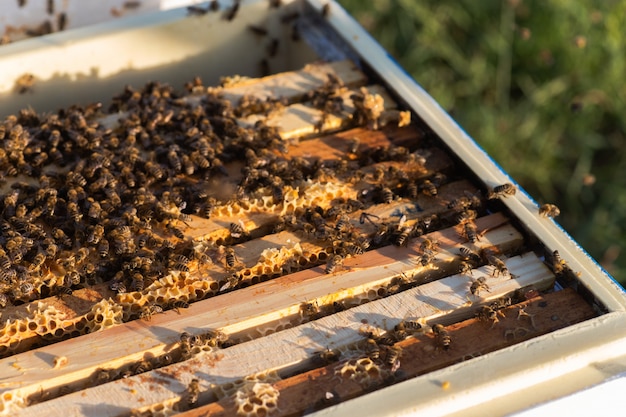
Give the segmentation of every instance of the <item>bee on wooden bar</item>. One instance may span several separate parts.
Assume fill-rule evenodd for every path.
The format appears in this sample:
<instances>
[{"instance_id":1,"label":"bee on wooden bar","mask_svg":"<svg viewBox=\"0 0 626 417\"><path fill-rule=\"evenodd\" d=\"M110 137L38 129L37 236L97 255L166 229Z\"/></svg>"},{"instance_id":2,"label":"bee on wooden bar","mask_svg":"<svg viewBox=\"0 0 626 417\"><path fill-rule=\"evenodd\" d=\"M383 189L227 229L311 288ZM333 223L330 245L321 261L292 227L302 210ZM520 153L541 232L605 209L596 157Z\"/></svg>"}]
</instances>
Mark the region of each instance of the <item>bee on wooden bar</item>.
<instances>
[{"instance_id":1,"label":"bee on wooden bar","mask_svg":"<svg viewBox=\"0 0 626 417\"><path fill-rule=\"evenodd\" d=\"M336 255L331 256L328 261L325 269L325 273L327 274L331 274L335 272L337 268L341 267L343 264L344 258L340 255L334 254Z\"/></svg>"},{"instance_id":2,"label":"bee on wooden bar","mask_svg":"<svg viewBox=\"0 0 626 417\"><path fill-rule=\"evenodd\" d=\"M500 273L504 275L509 274L508 267L507 269L506 265L501 259L497 257L494 249L490 248L485 248L482 250L482 254L488 264L494 267L493 275L497 277Z\"/></svg>"},{"instance_id":3,"label":"bee on wooden bar","mask_svg":"<svg viewBox=\"0 0 626 417\"><path fill-rule=\"evenodd\" d=\"M228 247L223 249L225 254L224 253L224 257L227 269L232 269L234 268L237 261L237 257L236 256L235 251L232 247Z\"/></svg>"},{"instance_id":4,"label":"bee on wooden bar","mask_svg":"<svg viewBox=\"0 0 626 417\"><path fill-rule=\"evenodd\" d=\"M97 368L92 375L91 379L95 385L99 385L114 380L117 376L118 372L114 369L101 368Z\"/></svg>"},{"instance_id":5,"label":"bee on wooden bar","mask_svg":"<svg viewBox=\"0 0 626 417\"><path fill-rule=\"evenodd\" d=\"M381 351L381 350L378 344L375 339L371 338L367 338L366 341L365 347L365 351L367 355L371 360L376 362L380 359Z\"/></svg>"},{"instance_id":6,"label":"bee on wooden bar","mask_svg":"<svg viewBox=\"0 0 626 417\"><path fill-rule=\"evenodd\" d=\"M210 6L206 8L200 6L196 6L192 5L193 6L187 6L187 15L190 16L200 16L204 15L209 12L209 8Z\"/></svg>"},{"instance_id":7,"label":"bee on wooden bar","mask_svg":"<svg viewBox=\"0 0 626 417\"><path fill-rule=\"evenodd\" d=\"M197 378L193 378L187 387L186 398L186 402L188 407L190 408L194 407L197 403L200 390L199 381Z\"/></svg>"},{"instance_id":8,"label":"bee on wooden bar","mask_svg":"<svg viewBox=\"0 0 626 417\"><path fill-rule=\"evenodd\" d=\"M443 325L439 324L435 324L432 328L432 330L435 335L437 344L444 350L449 350L451 345L452 340L448 332Z\"/></svg>"},{"instance_id":9,"label":"bee on wooden bar","mask_svg":"<svg viewBox=\"0 0 626 417\"><path fill-rule=\"evenodd\" d=\"M241 279L240 275L235 272L230 275L226 278L226 282L220 287L219 291L222 292L227 290L236 288L238 286Z\"/></svg>"},{"instance_id":10,"label":"bee on wooden bar","mask_svg":"<svg viewBox=\"0 0 626 417\"><path fill-rule=\"evenodd\" d=\"M315 320L321 314L321 310L316 300L312 302L305 302L300 305L300 316L308 320Z\"/></svg>"},{"instance_id":11,"label":"bee on wooden bar","mask_svg":"<svg viewBox=\"0 0 626 417\"><path fill-rule=\"evenodd\" d=\"M472 267L473 268L479 265L481 261L481 258L479 254L472 250L464 246L459 249L459 250L462 260L468 262Z\"/></svg>"},{"instance_id":12,"label":"bee on wooden bar","mask_svg":"<svg viewBox=\"0 0 626 417\"><path fill-rule=\"evenodd\" d=\"M479 277L479 278L475 280L471 279L470 292L472 295L477 296L481 293L479 292L483 290L490 292L490 288L488 284L486 282L486 278L484 277Z\"/></svg>"},{"instance_id":13,"label":"bee on wooden bar","mask_svg":"<svg viewBox=\"0 0 626 417\"><path fill-rule=\"evenodd\" d=\"M556 205L547 203L542 205L539 209L539 215L552 218L557 216L560 215L560 210Z\"/></svg>"},{"instance_id":14,"label":"bee on wooden bar","mask_svg":"<svg viewBox=\"0 0 626 417\"><path fill-rule=\"evenodd\" d=\"M255 35L263 37L268 35L268 30L265 28L260 26L252 25L251 24L247 26L248 30L249 30Z\"/></svg>"},{"instance_id":15,"label":"bee on wooden bar","mask_svg":"<svg viewBox=\"0 0 626 417\"><path fill-rule=\"evenodd\" d=\"M386 366L390 367L391 372L394 373L399 369L400 365L400 358L403 350L399 347L393 346L388 346L385 350L385 357L384 362Z\"/></svg>"},{"instance_id":16,"label":"bee on wooden bar","mask_svg":"<svg viewBox=\"0 0 626 417\"><path fill-rule=\"evenodd\" d=\"M56 288L56 292L57 298L61 299L65 296L72 295L73 291L70 286L62 285L61 285Z\"/></svg>"},{"instance_id":17,"label":"bee on wooden bar","mask_svg":"<svg viewBox=\"0 0 626 417\"><path fill-rule=\"evenodd\" d=\"M225 348L233 345L234 343L229 340L229 336L223 332L219 330L210 330L200 335L200 338L206 346L221 348Z\"/></svg>"},{"instance_id":18,"label":"bee on wooden bar","mask_svg":"<svg viewBox=\"0 0 626 417\"><path fill-rule=\"evenodd\" d=\"M142 307L140 315L140 318L143 320L150 321L153 315L156 314L163 313L163 308L157 304L150 304Z\"/></svg>"},{"instance_id":19,"label":"bee on wooden bar","mask_svg":"<svg viewBox=\"0 0 626 417\"><path fill-rule=\"evenodd\" d=\"M230 234L233 239L238 239L242 237L243 236L247 235L247 231L245 229L242 220L241 222L241 219L239 223L230 223L229 228Z\"/></svg>"},{"instance_id":20,"label":"bee on wooden bar","mask_svg":"<svg viewBox=\"0 0 626 417\"><path fill-rule=\"evenodd\" d=\"M419 187L425 195L432 196L437 196L438 192L438 190L434 183L431 180L427 179L421 183Z\"/></svg>"},{"instance_id":21,"label":"bee on wooden bar","mask_svg":"<svg viewBox=\"0 0 626 417\"><path fill-rule=\"evenodd\" d=\"M47 0L47 12L49 15L53 15L55 11L55 5L54 0Z\"/></svg>"},{"instance_id":22,"label":"bee on wooden bar","mask_svg":"<svg viewBox=\"0 0 626 417\"><path fill-rule=\"evenodd\" d=\"M212 12L216 12L220 10L219 0L211 0L209 4L208 9L212 11Z\"/></svg>"},{"instance_id":23,"label":"bee on wooden bar","mask_svg":"<svg viewBox=\"0 0 626 417\"><path fill-rule=\"evenodd\" d=\"M273 38L267 46L267 50L266 48L268 58L272 58L277 55L280 43L278 39L274 38Z\"/></svg>"},{"instance_id":24,"label":"bee on wooden bar","mask_svg":"<svg viewBox=\"0 0 626 417\"><path fill-rule=\"evenodd\" d=\"M466 191L465 195L453 200L448 203L448 208L457 211L463 211L469 209L476 209L480 207L482 203L480 197L474 194L471 194Z\"/></svg>"},{"instance_id":25,"label":"bee on wooden bar","mask_svg":"<svg viewBox=\"0 0 626 417\"><path fill-rule=\"evenodd\" d=\"M498 312L489 306L487 306L483 305L476 314L476 316L479 320L486 321L491 321L492 323L492 327L497 323L499 322L498 316Z\"/></svg>"},{"instance_id":26,"label":"bee on wooden bar","mask_svg":"<svg viewBox=\"0 0 626 417\"><path fill-rule=\"evenodd\" d=\"M340 350L335 349L331 349L327 348L317 353L316 357L319 362L325 365L328 365L336 362L340 360L341 354Z\"/></svg>"},{"instance_id":27,"label":"bee on wooden bar","mask_svg":"<svg viewBox=\"0 0 626 417\"><path fill-rule=\"evenodd\" d=\"M321 9L321 14L323 18L327 18L330 15L331 9L330 3L327 3L323 5Z\"/></svg>"},{"instance_id":28,"label":"bee on wooden bar","mask_svg":"<svg viewBox=\"0 0 626 417\"><path fill-rule=\"evenodd\" d=\"M478 215L476 211L474 210L467 209L462 211L456 216L456 220L458 224L464 224L468 222L472 221L476 219Z\"/></svg>"},{"instance_id":29,"label":"bee on wooden bar","mask_svg":"<svg viewBox=\"0 0 626 417\"><path fill-rule=\"evenodd\" d=\"M183 332L180 336L179 341L179 346L181 354L182 360L186 360L191 358L191 353L192 349L198 342L197 336L194 336L187 332Z\"/></svg>"},{"instance_id":30,"label":"bee on wooden bar","mask_svg":"<svg viewBox=\"0 0 626 417\"><path fill-rule=\"evenodd\" d=\"M562 259L558 250L554 250L551 255L552 270L556 275L560 275L564 273L565 269L567 266L566 262Z\"/></svg>"},{"instance_id":31,"label":"bee on wooden bar","mask_svg":"<svg viewBox=\"0 0 626 417\"><path fill-rule=\"evenodd\" d=\"M405 339L411 335L423 331L423 327L421 323L417 320L401 320L398 324L394 326L394 335L396 340L400 341Z\"/></svg>"},{"instance_id":32,"label":"bee on wooden bar","mask_svg":"<svg viewBox=\"0 0 626 417\"><path fill-rule=\"evenodd\" d=\"M479 237L475 223L472 221L468 221L463 224L463 231L465 236L468 240L468 241L472 243L476 243L479 239Z\"/></svg>"},{"instance_id":33,"label":"bee on wooden bar","mask_svg":"<svg viewBox=\"0 0 626 417\"><path fill-rule=\"evenodd\" d=\"M294 11L294 12L287 13L283 15L282 15L280 20L282 24L289 24L296 20L300 17L300 13L298 11Z\"/></svg>"},{"instance_id":34,"label":"bee on wooden bar","mask_svg":"<svg viewBox=\"0 0 626 417\"><path fill-rule=\"evenodd\" d=\"M232 7L226 10L222 18L228 21L232 21L237 16L240 6L240 0L234 0L234 3Z\"/></svg>"},{"instance_id":35,"label":"bee on wooden bar","mask_svg":"<svg viewBox=\"0 0 626 417\"><path fill-rule=\"evenodd\" d=\"M33 87L35 83L35 75L28 73L26 73L17 78L15 82L16 89L19 94L24 94L28 92L33 92Z\"/></svg>"},{"instance_id":36,"label":"bee on wooden bar","mask_svg":"<svg viewBox=\"0 0 626 417\"><path fill-rule=\"evenodd\" d=\"M152 364L148 361L146 360L142 360L134 365L131 369L132 374L134 375L138 375L143 373L148 372L153 368Z\"/></svg>"},{"instance_id":37,"label":"bee on wooden bar","mask_svg":"<svg viewBox=\"0 0 626 417\"><path fill-rule=\"evenodd\" d=\"M501 185L496 186L488 192L488 199L494 199L514 195L516 194L516 187L510 183L506 183Z\"/></svg>"},{"instance_id":38,"label":"bee on wooden bar","mask_svg":"<svg viewBox=\"0 0 626 417\"><path fill-rule=\"evenodd\" d=\"M177 300L172 303L172 309L174 309L179 315L180 313L179 309L188 309L190 306L191 305L187 302L183 300Z\"/></svg>"},{"instance_id":39,"label":"bee on wooden bar","mask_svg":"<svg viewBox=\"0 0 626 417\"><path fill-rule=\"evenodd\" d=\"M62 12L57 15L57 30L60 31L65 30L65 29L67 26L67 14L66 16L65 12Z\"/></svg>"}]
</instances>

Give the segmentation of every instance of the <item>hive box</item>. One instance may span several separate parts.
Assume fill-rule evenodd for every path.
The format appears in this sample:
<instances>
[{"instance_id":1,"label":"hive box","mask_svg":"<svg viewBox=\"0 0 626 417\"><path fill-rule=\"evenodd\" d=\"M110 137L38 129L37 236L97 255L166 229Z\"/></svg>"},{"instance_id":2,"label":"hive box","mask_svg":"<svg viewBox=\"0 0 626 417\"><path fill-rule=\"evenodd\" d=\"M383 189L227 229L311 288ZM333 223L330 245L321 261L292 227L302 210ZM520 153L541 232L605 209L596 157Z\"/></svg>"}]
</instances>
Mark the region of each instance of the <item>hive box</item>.
<instances>
[{"instance_id":1,"label":"hive box","mask_svg":"<svg viewBox=\"0 0 626 417\"><path fill-rule=\"evenodd\" d=\"M190 16L186 8L144 14L31 39L0 47L0 117L29 106L42 113L73 105L101 101L106 104L113 92L121 91L126 84L140 86L151 80L159 80L178 87L195 76L201 76L205 85L218 84L220 77L231 75L260 76L263 69L259 63L266 58L272 73L297 69L314 60L352 59L368 74L376 78L392 92L397 100L418 115L443 141L449 149L486 188L513 181L441 108L337 3L314 0L284 0L281 14L269 8L267 0L243 1L237 16L231 21L224 19L224 12ZM565 233L556 222L539 216L537 203L521 189L516 195L502 200L506 209L524 231L538 254L558 251L577 276L575 281L556 284L573 287L585 295L600 315L594 319L418 377L320 411L319 415L401 415L412 413L428 415L502 415L517 412L546 401L572 394L621 376L626 368L626 297L619 285ZM266 26L280 44L277 56L269 57L262 41L249 34L246 28L249 24ZM292 25L280 23L285 10L298 11L304 18L297 23L302 42L292 42ZM34 84L21 93L15 83L25 74L34 76ZM325 4L330 11L325 19L319 15ZM449 383L449 389L442 389L442 380ZM225 9L233 4L229 2L221 4Z\"/></svg>"}]
</instances>

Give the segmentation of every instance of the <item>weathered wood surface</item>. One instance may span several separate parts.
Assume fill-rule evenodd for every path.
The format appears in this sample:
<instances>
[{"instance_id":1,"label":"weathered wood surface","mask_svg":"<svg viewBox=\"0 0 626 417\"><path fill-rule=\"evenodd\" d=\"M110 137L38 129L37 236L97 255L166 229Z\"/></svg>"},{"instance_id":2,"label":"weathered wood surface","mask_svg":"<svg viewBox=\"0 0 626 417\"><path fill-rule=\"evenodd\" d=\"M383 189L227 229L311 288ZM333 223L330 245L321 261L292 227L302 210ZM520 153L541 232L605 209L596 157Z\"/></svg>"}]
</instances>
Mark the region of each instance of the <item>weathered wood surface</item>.
<instances>
[{"instance_id":1,"label":"weathered wood surface","mask_svg":"<svg viewBox=\"0 0 626 417\"><path fill-rule=\"evenodd\" d=\"M311 63L300 70L270 75L262 78L243 79L216 89L224 98L236 106L244 96L264 101L270 99L283 98L293 103L301 99L307 92L323 86L328 80L329 74L342 81L346 87L356 87L366 83L367 77L349 60L344 61ZM109 115L101 119L100 123L106 127L113 127L125 113ZM191 95L183 99L187 104L192 105L199 104L202 96Z\"/></svg>"},{"instance_id":2,"label":"weathered wood surface","mask_svg":"<svg viewBox=\"0 0 626 417\"><path fill-rule=\"evenodd\" d=\"M595 313L589 304L573 290L567 289L560 291L546 294L504 309L498 317L499 323L494 323L474 318L446 327L452 341L449 350L441 349L432 333L421 334L396 344L402 351L399 367L391 380L394 383L408 379L518 343L594 317ZM341 369L349 358L343 358L340 362L306 372L278 381L273 384L279 393L278 408L272 415L281 416L294 416L326 407L365 394L373 389L388 385L383 368L379 378L374 378L369 386L361 384L354 378L342 377ZM232 398L223 398L217 402L182 413L180 417L219 416L235 415L237 410ZM452 388L449 381L439 381L443 390Z\"/></svg>"},{"instance_id":3,"label":"weathered wood surface","mask_svg":"<svg viewBox=\"0 0 626 417\"><path fill-rule=\"evenodd\" d=\"M321 306L345 300L358 300L377 298L385 293L378 294L395 278L403 274L416 284L423 283L455 273L458 268L458 248L464 241L454 228L431 233L427 237L439 241L441 246L436 258L427 268L414 261L419 254L419 240L415 241L406 248L385 247L346 260L344 266L333 274L324 274L324 267L308 269L192 304L189 309L180 310L180 314L173 310L152 317L151 321L136 321L48 346L0 360L0 372L7 376L6 383L18 383L21 393L28 395L62 385L83 384L98 367L116 368L141 360L147 355L157 356L170 350L182 331L198 333L203 329L220 329L227 334L247 333L246 337L259 337L277 322L298 319L302 302L314 302ZM496 247L507 253L523 244L522 236L513 227L506 225L507 219L499 213L477 220L479 230L489 230L483 237L482 244ZM50 358L65 356L71 365L60 369L41 367L41 355ZM142 342L136 343L140 334Z\"/></svg>"},{"instance_id":4,"label":"weathered wood surface","mask_svg":"<svg viewBox=\"0 0 626 417\"><path fill-rule=\"evenodd\" d=\"M360 332L363 324L388 331L400 321L407 318L421 318L427 322L445 322L442 316L458 309L463 309L465 318L472 316L479 305L468 296L470 278L464 275L455 275L417 287L383 299L369 303L257 339L214 352L201 354L190 360L71 394L27 408L19 415L30 416L63 412L67 416L92 415L104 416L117 415L133 408L142 408L152 404L173 404L179 401L191 379L200 378L202 402L213 398L212 386L221 386L260 372L277 371L289 374L308 367L316 351L349 345L363 338ZM554 276L533 253L522 256L507 259L506 264L515 278L491 276L492 268L487 266L474 270L474 277L486 276L490 287L490 292L476 302L487 302L526 286L532 285L541 290L553 286ZM179 335L161 327L162 317L155 317L151 323L134 322L122 327L136 332L135 343L148 343L158 331L162 337L169 335L169 343ZM29 352L38 364L32 367L43 371L51 369L51 355ZM95 335L98 339L106 336L108 342L116 341L122 325ZM106 340L100 340L90 348L95 349L92 366L102 366L98 349ZM214 305L216 311L225 315L230 311L231 304ZM258 302L252 296L248 301L249 308L254 309ZM54 382L63 384L64 378L60 377ZM60 373L72 366L71 358L69 363ZM194 314L194 319L201 320L201 314ZM19 396L19 388L13 392ZM210 301L219 302L220 297ZM273 352L269 356L263 352Z\"/></svg>"}]
</instances>

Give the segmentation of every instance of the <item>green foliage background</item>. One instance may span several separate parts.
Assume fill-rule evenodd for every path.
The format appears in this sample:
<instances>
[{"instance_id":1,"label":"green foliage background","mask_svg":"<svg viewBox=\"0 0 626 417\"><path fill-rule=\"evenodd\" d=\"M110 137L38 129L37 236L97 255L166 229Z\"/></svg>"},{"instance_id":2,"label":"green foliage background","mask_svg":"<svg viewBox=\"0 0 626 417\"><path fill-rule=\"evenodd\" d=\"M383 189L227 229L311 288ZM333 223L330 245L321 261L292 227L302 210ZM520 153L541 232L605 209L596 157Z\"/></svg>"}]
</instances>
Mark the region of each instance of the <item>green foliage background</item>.
<instances>
[{"instance_id":1,"label":"green foliage background","mask_svg":"<svg viewBox=\"0 0 626 417\"><path fill-rule=\"evenodd\" d=\"M338 0L458 122L508 173L540 203L551 202L560 207L561 215L557 219L571 235L621 283L626 285L626 257L621 257L621 250L626 247L626 61L626 0L388 0Z\"/></svg>"}]
</instances>

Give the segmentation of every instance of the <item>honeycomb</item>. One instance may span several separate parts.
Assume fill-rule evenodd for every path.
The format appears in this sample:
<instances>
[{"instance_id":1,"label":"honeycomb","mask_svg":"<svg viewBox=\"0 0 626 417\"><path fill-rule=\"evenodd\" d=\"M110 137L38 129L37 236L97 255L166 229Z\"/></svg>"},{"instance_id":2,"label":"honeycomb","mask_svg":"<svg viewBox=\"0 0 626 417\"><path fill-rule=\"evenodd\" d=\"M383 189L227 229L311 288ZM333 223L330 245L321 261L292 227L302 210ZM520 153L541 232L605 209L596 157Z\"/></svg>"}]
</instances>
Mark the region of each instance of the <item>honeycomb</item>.
<instances>
[{"instance_id":1,"label":"honeycomb","mask_svg":"<svg viewBox=\"0 0 626 417\"><path fill-rule=\"evenodd\" d=\"M26 406L26 402L24 398L21 397L14 392L5 392L0 399L0 415L12 415L13 413L17 413Z\"/></svg>"},{"instance_id":2,"label":"honeycomb","mask_svg":"<svg viewBox=\"0 0 626 417\"><path fill-rule=\"evenodd\" d=\"M388 371L384 369L367 356L355 359L350 359L344 363L342 367L336 370L336 374L340 376L354 381L364 387L368 387L379 384L385 378Z\"/></svg>"},{"instance_id":3,"label":"honeycomb","mask_svg":"<svg viewBox=\"0 0 626 417\"><path fill-rule=\"evenodd\" d=\"M170 402L153 404L149 406L145 407L132 409L130 413L130 417L169 417L173 415L178 414L179 410L176 409L176 403L171 401Z\"/></svg>"},{"instance_id":4,"label":"honeycomb","mask_svg":"<svg viewBox=\"0 0 626 417\"><path fill-rule=\"evenodd\" d=\"M275 388L273 384L280 379L275 372L264 372L248 376L242 379L212 387L219 399L229 398L234 402L237 411L237 415L248 417L262 417L270 415L277 410L278 404L279 391Z\"/></svg>"}]
</instances>

